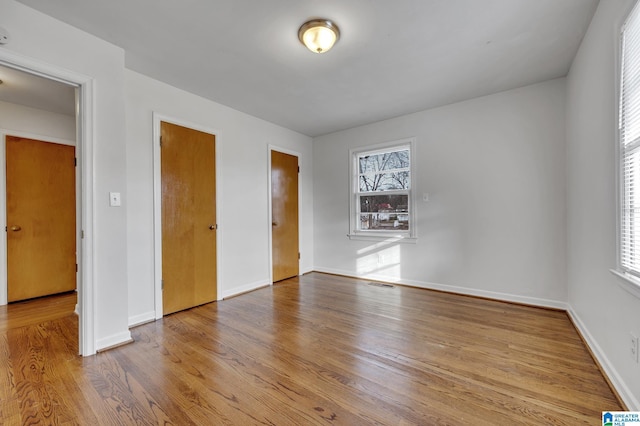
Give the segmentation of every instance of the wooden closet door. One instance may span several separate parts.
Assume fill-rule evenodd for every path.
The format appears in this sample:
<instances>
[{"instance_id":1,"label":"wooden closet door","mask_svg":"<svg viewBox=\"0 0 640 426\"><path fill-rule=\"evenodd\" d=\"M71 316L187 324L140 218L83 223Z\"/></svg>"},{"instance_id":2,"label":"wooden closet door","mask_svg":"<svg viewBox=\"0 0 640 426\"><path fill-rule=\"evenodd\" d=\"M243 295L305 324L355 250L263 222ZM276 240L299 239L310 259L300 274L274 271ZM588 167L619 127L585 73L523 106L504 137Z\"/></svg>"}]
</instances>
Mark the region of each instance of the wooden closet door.
<instances>
[{"instance_id":1,"label":"wooden closet door","mask_svg":"<svg viewBox=\"0 0 640 426\"><path fill-rule=\"evenodd\" d=\"M272 246L273 282L299 275L299 249L298 200L298 157L277 151L271 151L272 230Z\"/></svg>"},{"instance_id":2,"label":"wooden closet door","mask_svg":"<svg viewBox=\"0 0 640 426\"><path fill-rule=\"evenodd\" d=\"M75 147L36 140L7 136L6 141L7 239L7 259L8 301L10 302L75 290L76 286L76 211L75 188Z\"/></svg>"},{"instance_id":3,"label":"wooden closet door","mask_svg":"<svg viewBox=\"0 0 640 426\"><path fill-rule=\"evenodd\" d=\"M162 121L161 126L162 237L163 315L186 309L216 300L217 292L216 235L217 231L216 218L215 139L215 135L210 134Z\"/></svg>"}]
</instances>

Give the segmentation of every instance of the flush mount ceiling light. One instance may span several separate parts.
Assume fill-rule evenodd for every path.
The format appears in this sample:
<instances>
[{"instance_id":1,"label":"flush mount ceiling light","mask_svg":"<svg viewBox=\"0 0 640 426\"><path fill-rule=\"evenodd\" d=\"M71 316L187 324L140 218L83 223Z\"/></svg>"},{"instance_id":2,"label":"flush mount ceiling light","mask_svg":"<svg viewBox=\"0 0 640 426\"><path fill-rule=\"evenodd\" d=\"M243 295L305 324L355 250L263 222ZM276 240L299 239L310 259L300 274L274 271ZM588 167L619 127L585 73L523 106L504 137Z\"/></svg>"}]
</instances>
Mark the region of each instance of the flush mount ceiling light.
<instances>
[{"instance_id":1,"label":"flush mount ceiling light","mask_svg":"<svg viewBox=\"0 0 640 426\"><path fill-rule=\"evenodd\" d=\"M315 19L304 23L300 28L298 32L298 36L301 42L310 50L315 53L323 53L331 49L340 36L340 33L338 28L332 21L324 19Z\"/></svg>"}]
</instances>

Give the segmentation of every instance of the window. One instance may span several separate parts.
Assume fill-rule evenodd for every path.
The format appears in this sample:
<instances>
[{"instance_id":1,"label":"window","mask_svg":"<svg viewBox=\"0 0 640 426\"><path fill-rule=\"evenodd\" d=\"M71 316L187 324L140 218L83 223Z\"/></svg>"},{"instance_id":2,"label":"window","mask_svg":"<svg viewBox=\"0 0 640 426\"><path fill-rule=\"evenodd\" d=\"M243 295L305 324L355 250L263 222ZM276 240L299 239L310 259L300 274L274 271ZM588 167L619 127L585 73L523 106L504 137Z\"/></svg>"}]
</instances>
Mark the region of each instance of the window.
<instances>
[{"instance_id":1,"label":"window","mask_svg":"<svg viewBox=\"0 0 640 426\"><path fill-rule=\"evenodd\" d=\"M619 119L619 147L620 193L619 243L619 265L623 272L640 277L640 196L638 192L640 188L640 9L635 7L627 19L622 29L621 40L621 65Z\"/></svg>"},{"instance_id":2,"label":"window","mask_svg":"<svg viewBox=\"0 0 640 426\"><path fill-rule=\"evenodd\" d=\"M414 206L412 184L412 156L414 140L410 139L358 150L351 150L351 169L352 183L350 233L350 238L373 238L377 239L390 237L415 238Z\"/></svg>"}]
</instances>

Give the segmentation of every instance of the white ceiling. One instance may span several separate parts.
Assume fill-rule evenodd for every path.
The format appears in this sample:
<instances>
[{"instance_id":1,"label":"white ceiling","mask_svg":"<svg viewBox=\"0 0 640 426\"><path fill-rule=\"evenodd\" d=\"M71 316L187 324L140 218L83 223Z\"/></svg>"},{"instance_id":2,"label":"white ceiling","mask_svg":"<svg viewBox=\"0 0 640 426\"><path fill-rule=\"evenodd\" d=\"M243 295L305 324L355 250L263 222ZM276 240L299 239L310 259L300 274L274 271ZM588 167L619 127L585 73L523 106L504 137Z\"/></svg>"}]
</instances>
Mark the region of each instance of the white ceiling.
<instances>
[{"instance_id":1,"label":"white ceiling","mask_svg":"<svg viewBox=\"0 0 640 426\"><path fill-rule=\"evenodd\" d=\"M75 115L75 87L63 83L54 81L41 77L11 68L0 66L0 79L3 83L0 86L0 101L12 103L34 108L41 109L71 116Z\"/></svg>"},{"instance_id":2,"label":"white ceiling","mask_svg":"<svg viewBox=\"0 0 640 426\"><path fill-rule=\"evenodd\" d=\"M25 4L122 47L125 51L127 68L252 115L311 136L315 136L566 75L598 2L594 0L241 0L18 0ZM341 29L341 39L331 52L319 55L307 51L297 39L297 30L304 21L315 17L332 18Z\"/></svg>"}]
</instances>

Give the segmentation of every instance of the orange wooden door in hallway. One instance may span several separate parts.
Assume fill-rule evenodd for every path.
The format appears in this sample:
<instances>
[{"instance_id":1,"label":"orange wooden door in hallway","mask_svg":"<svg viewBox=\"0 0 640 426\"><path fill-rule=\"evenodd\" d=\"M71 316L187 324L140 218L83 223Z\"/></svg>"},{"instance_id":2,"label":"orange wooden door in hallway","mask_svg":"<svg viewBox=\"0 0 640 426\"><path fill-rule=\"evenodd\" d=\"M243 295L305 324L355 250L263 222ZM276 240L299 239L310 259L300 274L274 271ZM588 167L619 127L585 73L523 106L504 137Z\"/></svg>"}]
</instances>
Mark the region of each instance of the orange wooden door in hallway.
<instances>
[{"instance_id":1,"label":"orange wooden door in hallway","mask_svg":"<svg viewBox=\"0 0 640 426\"><path fill-rule=\"evenodd\" d=\"M272 208L272 244L273 282L299 275L299 252L298 193L298 157L296 156L276 151L271 151L271 186Z\"/></svg>"},{"instance_id":2,"label":"orange wooden door in hallway","mask_svg":"<svg viewBox=\"0 0 640 426\"><path fill-rule=\"evenodd\" d=\"M163 315L186 309L216 300L217 292L216 235L217 231L216 216L215 139L214 135L165 122L161 122L161 175L162 197L162 268L163 290Z\"/></svg>"},{"instance_id":3,"label":"orange wooden door in hallway","mask_svg":"<svg viewBox=\"0 0 640 426\"><path fill-rule=\"evenodd\" d=\"M70 291L76 289L76 211L75 188L75 147L12 136L6 136L7 258L8 300L10 302Z\"/></svg>"}]
</instances>

